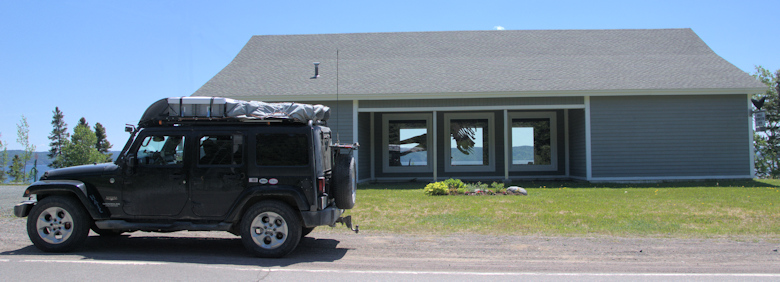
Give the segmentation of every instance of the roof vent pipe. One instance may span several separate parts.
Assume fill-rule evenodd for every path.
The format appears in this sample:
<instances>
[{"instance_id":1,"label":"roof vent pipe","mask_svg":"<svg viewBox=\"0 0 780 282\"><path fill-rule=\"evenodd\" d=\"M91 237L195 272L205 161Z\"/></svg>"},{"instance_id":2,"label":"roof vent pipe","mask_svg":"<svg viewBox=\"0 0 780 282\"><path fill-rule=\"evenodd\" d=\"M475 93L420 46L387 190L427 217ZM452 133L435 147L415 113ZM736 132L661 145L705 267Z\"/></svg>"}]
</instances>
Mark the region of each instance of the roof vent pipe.
<instances>
[{"instance_id":1,"label":"roof vent pipe","mask_svg":"<svg viewBox=\"0 0 780 282\"><path fill-rule=\"evenodd\" d=\"M319 77L320 77L318 72L318 68L320 63L319 62L315 62L313 63L315 68L315 73L313 77L311 77L311 79L315 79Z\"/></svg>"}]
</instances>

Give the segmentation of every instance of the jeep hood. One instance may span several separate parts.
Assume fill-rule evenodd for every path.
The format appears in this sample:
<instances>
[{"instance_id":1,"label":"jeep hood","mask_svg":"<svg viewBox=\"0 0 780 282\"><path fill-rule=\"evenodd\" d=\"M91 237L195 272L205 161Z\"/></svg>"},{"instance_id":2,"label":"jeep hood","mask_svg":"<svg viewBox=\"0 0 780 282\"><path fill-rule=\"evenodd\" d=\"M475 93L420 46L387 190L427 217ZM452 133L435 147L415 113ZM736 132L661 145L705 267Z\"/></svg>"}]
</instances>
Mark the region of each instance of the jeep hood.
<instances>
[{"instance_id":1,"label":"jeep hood","mask_svg":"<svg viewBox=\"0 0 780 282\"><path fill-rule=\"evenodd\" d=\"M47 171L41 179L42 180L72 179L87 176L97 176L101 175L105 173L110 173L116 171L120 167L113 163L103 163L101 164L93 164L76 166L56 169Z\"/></svg>"}]
</instances>

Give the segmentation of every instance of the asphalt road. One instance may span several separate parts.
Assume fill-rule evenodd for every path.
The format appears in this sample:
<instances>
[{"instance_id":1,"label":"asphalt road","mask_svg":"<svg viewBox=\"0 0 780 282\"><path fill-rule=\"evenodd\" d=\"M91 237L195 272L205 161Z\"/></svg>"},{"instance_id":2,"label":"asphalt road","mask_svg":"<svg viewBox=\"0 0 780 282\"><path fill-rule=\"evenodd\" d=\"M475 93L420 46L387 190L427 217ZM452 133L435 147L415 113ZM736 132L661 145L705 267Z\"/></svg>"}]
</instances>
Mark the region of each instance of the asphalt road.
<instances>
[{"instance_id":1,"label":"asphalt road","mask_svg":"<svg viewBox=\"0 0 780 282\"><path fill-rule=\"evenodd\" d=\"M776 239L748 238L732 239L686 239L586 237L496 236L472 234L441 236L405 234L384 234L366 231L354 235L345 228L321 227L305 238L291 255L282 259L261 259L253 257L244 249L239 238L225 232L129 233L117 238L104 238L92 233L83 247L69 254L52 254L40 252L29 242L24 227L26 219L12 218L12 205L20 201L24 187L0 185L0 281L17 281L55 279L67 281L88 279L96 281L125 280L247 281L316 280L336 279L350 281L391 281L406 280L429 281L506 281L510 280L557 281L746 281L780 281L780 242Z\"/></svg>"}]
</instances>

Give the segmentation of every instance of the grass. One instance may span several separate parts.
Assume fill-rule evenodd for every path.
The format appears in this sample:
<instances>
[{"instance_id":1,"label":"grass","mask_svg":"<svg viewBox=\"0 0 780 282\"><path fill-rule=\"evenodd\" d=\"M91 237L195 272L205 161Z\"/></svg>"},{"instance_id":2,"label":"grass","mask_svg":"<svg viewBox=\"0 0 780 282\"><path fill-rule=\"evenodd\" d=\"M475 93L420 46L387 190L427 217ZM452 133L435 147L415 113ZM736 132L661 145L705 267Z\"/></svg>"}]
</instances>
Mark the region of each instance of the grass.
<instances>
[{"instance_id":1,"label":"grass","mask_svg":"<svg viewBox=\"0 0 780 282\"><path fill-rule=\"evenodd\" d=\"M434 234L472 233L498 235L580 236L587 235L691 238L728 237L755 237L780 238L780 180L746 180L742 181L683 182L641 184L594 184L582 182L533 182L513 183L528 189L528 196L424 196L422 189L426 183L382 184L359 185L357 204L355 208L347 212L362 230L393 233Z\"/></svg>"}]
</instances>

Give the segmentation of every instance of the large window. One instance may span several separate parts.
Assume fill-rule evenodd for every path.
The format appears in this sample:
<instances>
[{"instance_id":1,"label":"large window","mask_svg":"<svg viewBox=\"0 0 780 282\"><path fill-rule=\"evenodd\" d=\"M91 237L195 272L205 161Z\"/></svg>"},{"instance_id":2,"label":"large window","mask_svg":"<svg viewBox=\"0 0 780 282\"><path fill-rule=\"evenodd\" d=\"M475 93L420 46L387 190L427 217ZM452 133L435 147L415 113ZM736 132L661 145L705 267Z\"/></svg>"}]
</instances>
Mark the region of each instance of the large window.
<instances>
[{"instance_id":1,"label":"large window","mask_svg":"<svg viewBox=\"0 0 780 282\"><path fill-rule=\"evenodd\" d=\"M547 170L557 170L557 142L556 117L555 112L527 112L525 113L510 113L509 117L511 126L510 135L511 151L511 170L534 170L538 171Z\"/></svg>"},{"instance_id":2,"label":"large window","mask_svg":"<svg viewBox=\"0 0 780 282\"><path fill-rule=\"evenodd\" d=\"M235 165L242 164L243 152L243 135L231 135L227 134L223 135L208 135L200 137L200 145L198 165Z\"/></svg>"},{"instance_id":3,"label":"large window","mask_svg":"<svg viewBox=\"0 0 780 282\"><path fill-rule=\"evenodd\" d=\"M271 134L258 134L256 138L257 143L256 150L256 159L257 165L264 166L304 166L309 164L309 145L306 135L300 134L290 134L275 133Z\"/></svg>"},{"instance_id":4,"label":"large window","mask_svg":"<svg viewBox=\"0 0 780 282\"><path fill-rule=\"evenodd\" d=\"M445 171L452 171L456 172L461 171L467 172L476 171L493 171L495 167L494 113L447 113L445 116L445 127L449 133L447 144L449 145L445 150Z\"/></svg>"},{"instance_id":5,"label":"large window","mask_svg":"<svg viewBox=\"0 0 780 282\"><path fill-rule=\"evenodd\" d=\"M383 149L383 167L386 172L427 172L432 171L432 154L430 148L431 142L431 114L385 114L383 117Z\"/></svg>"}]
</instances>

